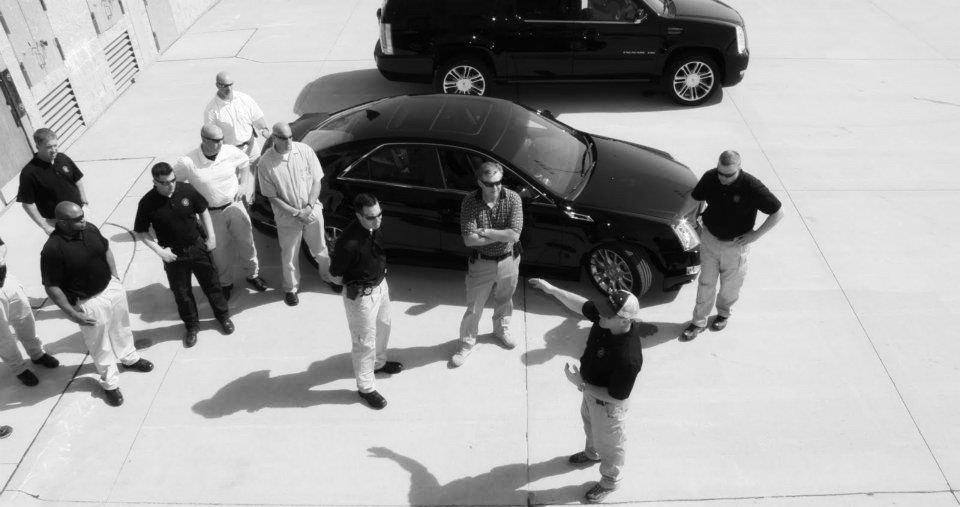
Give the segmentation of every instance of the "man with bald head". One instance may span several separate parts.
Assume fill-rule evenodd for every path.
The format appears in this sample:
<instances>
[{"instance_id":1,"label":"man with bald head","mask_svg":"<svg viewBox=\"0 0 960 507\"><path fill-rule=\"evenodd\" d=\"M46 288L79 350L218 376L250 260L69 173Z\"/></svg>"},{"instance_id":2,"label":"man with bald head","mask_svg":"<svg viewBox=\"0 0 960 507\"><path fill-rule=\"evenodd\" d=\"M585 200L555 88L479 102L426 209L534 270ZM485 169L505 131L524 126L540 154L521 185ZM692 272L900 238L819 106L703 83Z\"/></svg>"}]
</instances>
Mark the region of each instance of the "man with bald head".
<instances>
[{"instance_id":1,"label":"man with bald head","mask_svg":"<svg viewBox=\"0 0 960 507\"><path fill-rule=\"evenodd\" d=\"M243 269L249 284L257 291L265 291L267 287L264 280L259 275L259 265L252 233L252 223L243 201L252 202L254 181L248 157L236 147L224 144L224 135L222 129L216 125L208 124L201 129L201 145L178 160L174 170L176 180L189 182L207 201L216 239L213 255L223 293L228 300L232 292L235 269Z\"/></svg>"},{"instance_id":2,"label":"man with bald head","mask_svg":"<svg viewBox=\"0 0 960 507\"><path fill-rule=\"evenodd\" d=\"M119 389L118 361L126 369L149 373L153 368L152 363L140 357L135 347L130 326L127 300L108 241L93 224L85 222L84 211L76 204L65 200L55 207L56 227L41 251L41 270L42 282L50 299L73 321L80 325L81 333L100 378L100 383L105 390L107 403L118 407L124 401Z\"/></svg>"},{"instance_id":3,"label":"man with bald head","mask_svg":"<svg viewBox=\"0 0 960 507\"><path fill-rule=\"evenodd\" d=\"M291 306L298 305L299 273L299 253L301 240L305 241L311 254L317 261L321 278L337 291L341 288L330 281L330 259L325 241L322 205L319 199L323 174L321 165L314 151L307 145L293 140L289 124L281 122L274 125L272 130L273 146L261 156L258 168L258 177L262 195L269 199L273 210L281 251L281 266L286 303Z\"/></svg>"},{"instance_id":4,"label":"man with bald head","mask_svg":"<svg viewBox=\"0 0 960 507\"><path fill-rule=\"evenodd\" d=\"M254 150L254 141L257 133L267 138L270 132L264 119L263 112L255 101L247 94L234 90L234 82L232 76L226 72L219 72L216 77L217 93L206 106L203 116L203 124L212 124L221 128L224 136L224 143L235 146L251 157L251 161L256 160L260 150Z\"/></svg>"}]
</instances>

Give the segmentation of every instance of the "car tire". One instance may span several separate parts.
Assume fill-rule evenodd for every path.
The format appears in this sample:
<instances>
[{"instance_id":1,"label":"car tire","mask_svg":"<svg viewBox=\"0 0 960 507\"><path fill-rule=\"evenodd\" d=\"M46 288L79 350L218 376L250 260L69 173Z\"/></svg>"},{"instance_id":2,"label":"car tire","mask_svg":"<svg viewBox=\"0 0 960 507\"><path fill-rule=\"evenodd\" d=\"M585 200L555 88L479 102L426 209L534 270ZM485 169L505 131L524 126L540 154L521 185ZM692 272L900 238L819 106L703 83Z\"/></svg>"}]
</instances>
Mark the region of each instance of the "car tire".
<instances>
[{"instance_id":1,"label":"car tire","mask_svg":"<svg viewBox=\"0 0 960 507\"><path fill-rule=\"evenodd\" d=\"M647 293L652 286L653 276L651 265L645 254L640 249L619 243L607 243L594 248L586 257L585 266L590 281L601 293L606 294L618 289L625 289L640 297Z\"/></svg>"},{"instance_id":2,"label":"car tire","mask_svg":"<svg viewBox=\"0 0 960 507\"><path fill-rule=\"evenodd\" d=\"M342 233L346 225L343 220L335 217L326 217L324 223L325 235L325 239L328 251L328 255L332 256L337 240ZM305 241L301 241L301 253L307 260L314 269L318 269L318 264L316 260L311 254L308 246Z\"/></svg>"},{"instance_id":3,"label":"car tire","mask_svg":"<svg viewBox=\"0 0 960 507\"><path fill-rule=\"evenodd\" d=\"M435 74L434 87L437 93L450 94L463 94L483 96L490 95L493 89L493 74L487 65L474 58L455 58L445 62L438 67Z\"/></svg>"},{"instance_id":4,"label":"car tire","mask_svg":"<svg viewBox=\"0 0 960 507\"><path fill-rule=\"evenodd\" d=\"M702 104L711 98L721 86L721 78L718 65L711 57L702 53L688 53L673 60L669 63L663 81L665 91L675 103L686 106L694 106Z\"/></svg>"}]
</instances>

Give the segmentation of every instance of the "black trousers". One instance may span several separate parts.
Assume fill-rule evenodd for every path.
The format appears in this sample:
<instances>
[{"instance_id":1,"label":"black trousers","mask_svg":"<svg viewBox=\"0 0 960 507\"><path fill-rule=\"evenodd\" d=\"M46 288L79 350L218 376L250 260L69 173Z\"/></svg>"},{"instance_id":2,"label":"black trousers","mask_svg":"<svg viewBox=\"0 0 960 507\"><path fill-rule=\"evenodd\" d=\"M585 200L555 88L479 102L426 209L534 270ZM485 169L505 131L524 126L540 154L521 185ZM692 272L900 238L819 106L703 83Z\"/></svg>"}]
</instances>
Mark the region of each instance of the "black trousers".
<instances>
[{"instance_id":1,"label":"black trousers","mask_svg":"<svg viewBox=\"0 0 960 507\"><path fill-rule=\"evenodd\" d=\"M200 327L197 307L192 288L192 276L195 276L202 290L205 294L212 308L215 318L221 321L229 317L228 303L223 294L219 282L218 273L211 256L210 252L206 251L202 244L182 249L172 249L179 259L164 265L170 287L177 305L179 315L189 330L196 330Z\"/></svg>"}]
</instances>

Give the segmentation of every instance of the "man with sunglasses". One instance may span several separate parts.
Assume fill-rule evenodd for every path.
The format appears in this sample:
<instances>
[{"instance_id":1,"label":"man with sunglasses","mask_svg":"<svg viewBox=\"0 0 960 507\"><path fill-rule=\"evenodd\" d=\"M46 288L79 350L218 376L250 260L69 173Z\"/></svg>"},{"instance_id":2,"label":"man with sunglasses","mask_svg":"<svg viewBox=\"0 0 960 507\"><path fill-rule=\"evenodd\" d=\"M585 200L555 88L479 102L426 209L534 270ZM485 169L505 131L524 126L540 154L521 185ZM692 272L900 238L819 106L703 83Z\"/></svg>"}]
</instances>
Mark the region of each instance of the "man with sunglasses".
<instances>
[{"instance_id":1,"label":"man with sunglasses","mask_svg":"<svg viewBox=\"0 0 960 507\"><path fill-rule=\"evenodd\" d=\"M42 282L50 299L65 313L68 319L80 325L81 333L97 371L109 405L118 406L124 402L120 392L118 362L126 369L149 373L153 368L153 364L140 356L134 345L130 324L126 293L118 275L115 261L107 240L94 225L85 222L83 209L75 203L64 200L55 207L56 229L49 237L42 250L40 259Z\"/></svg>"},{"instance_id":2,"label":"man with sunglasses","mask_svg":"<svg viewBox=\"0 0 960 507\"><path fill-rule=\"evenodd\" d=\"M138 239L161 258L179 314L186 327L183 343L188 348L196 344L199 327L198 311L192 288L191 277L195 276L225 334L231 334L235 328L229 316L228 303L221 290L216 269L211 254L216 245L216 237L206 200L188 183L177 181L170 164L159 162L152 167L153 187L139 202L135 220L134 231ZM151 226L157 239L149 234Z\"/></svg>"},{"instance_id":3,"label":"man with sunglasses","mask_svg":"<svg viewBox=\"0 0 960 507\"><path fill-rule=\"evenodd\" d=\"M252 202L254 179L251 173L249 158L236 147L224 144L223 130L216 125L208 124L201 129L201 146L179 159L174 169L177 180L190 183L207 201L216 239L216 245L213 254L224 296L229 300L233 289L234 269L244 269L249 286L260 292L267 290L266 282L259 276L259 264L252 232L252 224L244 203Z\"/></svg>"},{"instance_id":4,"label":"man with sunglasses","mask_svg":"<svg viewBox=\"0 0 960 507\"><path fill-rule=\"evenodd\" d=\"M684 330L679 338L682 342L692 340L706 328L708 317L715 303L718 313L711 325L712 330L719 331L725 328L745 278L749 245L771 230L782 218L781 202L755 177L741 169L741 157L736 151L728 150L720 154L718 166L703 175L691 193L692 199L707 202L707 209L703 212L700 250L701 264L696 302L691 323ZM768 216L758 229L754 229L758 210ZM720 287L717 294L718 278Z\"/></svg>"},{"instance_id":5,"label":"man with sunglasses","mask_svg":"<svg viewBox=\"0 0 960 507\"><path fill-rule=\"evenodd\" d=\"M258 165L258 176L261 194L270 201L276 223L281 254L281 265L285 303L294 307L299 301L297 294L299 287L299 255L301 240L306 242L310 252L318 264L320 276L336 291L341 287L330 282L330 261L325 239L322 206L319 200L323 171L317 156L309 146L292 140L292 131L289 124L281 122L274 125L272 133L273 145L262 155Z\"/></svg>"},{"instance_id":6,"label":"man with sunglasses","mask_svg":"<svg viewBox=\"0 0 960 507\"><path fill-rule=\"evenodd\" d=\"M259 151L254 149L256 135L269 136L269 129L264 119L264 114L256 102L248 95L234 89L234 82L230 74L226 72L219 72L216 77L217 93L206 106L203 116L203 124L210 124L217 125L223 131L224 143L237 147L251 158L252 163L259 155Z\"/></svg>"},{"instance_id":7,"label":"man with sunglasses","mask_svg":"<svg viewBox=\"0 0 960 507\"><path fill-rule=\"evenodd\" d=\"M510 333L509 326L513 308L513 296L517 286L520 260L520 249L519 240L523 225L522 200L516 192L503 187L503 167L493 162L484 162L475 171L479 189L465 196L461 205L461 233L466 246L473 249L468 265L468 272L466 276L466 310L461 322L459 348L450 360L454 366L462 366L475 347L481 315L486 302L492 291L494 301L493 324L494 335L510 350L517 345Z\"/></svg>"},{"instance_id":8,"label":"man with sunglasses","mask_svg":"<svg viewBox=\"0 0 960 507\"><path fill-rule=\"evenodd\" d=\"M388 401L375 389L375 373L397 374L402 372L402 363L386 360L386 352L391 326L389 287L385 279L386 269L386 257L382 242L382 210L376 197L362 192L355 197L353 204L357 219L345 228L335 245L330 270L334 282L344 285L342 296L352 341L352 362L360 397L375 409L383 409Z\"/></svg>"}]
</instances>

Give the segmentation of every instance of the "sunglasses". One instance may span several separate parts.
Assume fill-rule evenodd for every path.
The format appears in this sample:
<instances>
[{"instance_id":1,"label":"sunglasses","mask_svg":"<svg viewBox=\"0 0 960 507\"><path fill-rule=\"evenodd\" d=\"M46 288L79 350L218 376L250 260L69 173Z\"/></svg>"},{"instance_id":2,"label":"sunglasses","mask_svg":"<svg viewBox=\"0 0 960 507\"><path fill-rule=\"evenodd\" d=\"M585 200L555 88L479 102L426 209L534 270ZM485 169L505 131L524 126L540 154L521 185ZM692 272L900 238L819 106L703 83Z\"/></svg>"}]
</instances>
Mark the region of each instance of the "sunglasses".
<instances>
[{"instance_id":1,"label":"sunglasses","mask_svg":"<svg viewBox=\"0 0 960 507\"><path fill-rule=\"evenodd\" d=\"M219 143L223 142L223 138L213 138L202 136L201 136L204 140L215 143Z\"/></svg>"},{"instance_id":2,"label":"sunglasses","mask_svg":"<svg viewBox=\"0 0 960 507\"><path fill-rule=\"evenodd\" d=\"M361 216L366 219L372 221L381 218L383 213L381 212L377 214L372 216L363 214Z\"/></svg>"},{"instance_id":3,"label":"sunglasses","mask_svg":"<svg viewBox=\"0 0 960 507\"><path fill-rule=\"evenodd\" d=\"M739 170L732 173L727 174L719 171L717 173L720 178L730 179L731 178L736 177L739 172Z\"/></svg>"},{"instance_id":4,"label":"sunglasses","mask_svg":"<svg viewBox=\"0 0 960 507\"><path fill-rule=\"evenodd\" d=\"M487 182L482 180L478 180L480 184L488 188L493 188L502 185L502 179L495 182Z\"/></svg>"},{"instance_id":5,"label":"sunglasses","mask_svg":"<svg viewBox=\"0 0 960 507\"><path fill-rule=\"evenodd\" d=\"M71 223L78 223L84 220L84 215L82 212L79 216L71 218L66 218L62 219L66 222Z\"/></svg>"},{"instance_id":6,"label":"sunglasses","mask_svg":"<svg viewBox=\"0 0 960 507\"><path fill-rule=\"evenodd\" d=\"M233 86L233 83L217 83L217 87L222 87L224 88Z\"/></svg>"},{"instance_id":7,"label":"sunglasses","mask_svg":"<svg viewBox=\"0 0 960 507\"><path fill-rule=\"evenodd\" d=\"M285 140L283 141L291 140L292 138L292 136L282 136L275 134L273 134L273 137L278 140Z\"/></svg>"},{"instance_id":8,"label":"sunglasses","mask_svg":"<svg viewBox=\"0 0 960 507\"><path fill-rule=\"evenodd\" d=\"M154 183L158 185L165 186L173 185L177 180L176 178L172 178L174 179L163 181L165 180L161 180L153 179Z\"/></svg>"}]
</instances>

